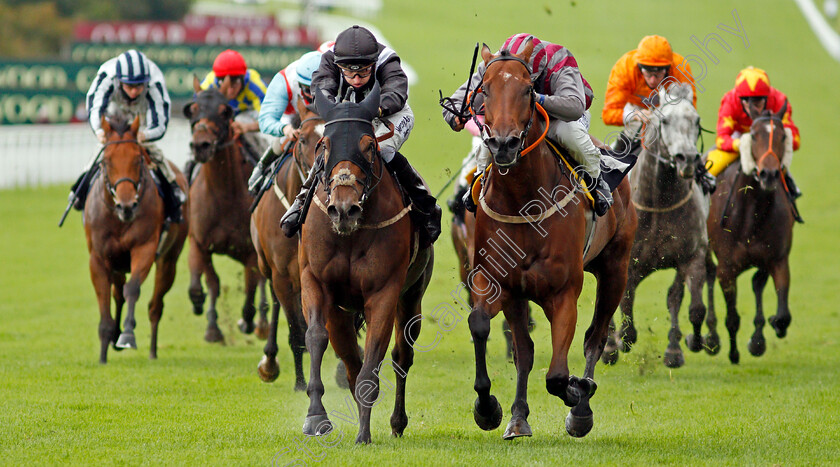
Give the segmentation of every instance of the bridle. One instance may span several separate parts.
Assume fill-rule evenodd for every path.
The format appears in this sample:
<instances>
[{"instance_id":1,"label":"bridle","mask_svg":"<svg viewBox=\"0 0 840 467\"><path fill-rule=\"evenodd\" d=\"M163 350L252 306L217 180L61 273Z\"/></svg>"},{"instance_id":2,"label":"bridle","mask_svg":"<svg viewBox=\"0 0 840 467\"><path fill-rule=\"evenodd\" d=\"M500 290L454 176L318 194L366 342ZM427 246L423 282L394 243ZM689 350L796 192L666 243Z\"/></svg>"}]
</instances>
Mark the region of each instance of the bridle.
<instances>
[{"instance_id":1,"label":"bridle","mask_svg":"<svg viewBox=\"0 0 840 467\"><path fill-rule=\"evenodd\" d=\"M194 137L197 131L205 131L214 135L217 138L211 143L210 150L211 154L215 154L218 150L226 148L232 145L234 142L234 138L226 138L230 135L229 125L225 125L219 133L214 132L206 123L197 120L191 124L191 129ZM195 143L193 139L189 144L192 149L195 150Z\"/></svg>"},{"instance_id":2,"label":"bridle","mask_svg":"<svg viewBox=\"0 0 840 467\"><path fill-rule=\"evenodd\" d=\"M494 162L500 169L508 168L516 165L521 157L531 151L545 136L548 126L548 117L543 108L537 104L533 81L529 86L529 93L530 97L528 122L523 130L519 134L520 145L512 161L506 164L501 164L496 161L494 156ZM482 84L472 93L468 97L470 112L475 123L480 130L483 144L493 153L491 146L496 146L495 137L491 136L491 129L486 123L482 123L478 120L476 111L473 105L473 98L478 94L486 94L484 91L484 78L482 75ZM529 133L534 120L534 113L538 108L546 119L546 127L542 137L526 149L526 138ZM500 61L514 61L518 62L524 66L530 77L531 73L531 67L527 62L505 50L498 56L490 60L485 68L485 76L491 64Z\"/></svg>"},{"instance_id":3,"label":"bridle","mask_svg":"<svg viewBox=\"0 0 840 467\"><path fill-rule=\"evenodd\" d=\"M299 175L303 182L306 178L306 174L308 174L312 167L306 164L302 157L299 156L302 150L302 143L299 136L292 149L292 155ZM302 120L298 126L298 128L302 128L305 123L312 121L325 121L321 116L314 116ZM316 144L316 148L319 143L320 145L320 139Z\"/></svg>"},{"instance_id":4,"label":"bridle","mask_svg":"<svg viewBox=\"0 0 840 467\"><path fill-rule=\"evenodd\" d=\"M117 186L124 182L131 183L135 190L134 202L138 202L140 197L142 185L145 179L145 163L143 163L140 169L138 179L136 180L130 177L122 177L112 184L108 175L104 157L100 163L100 165L103 171L103 175L105 187L111 195L114 204L118 203L116 192ZM142 151L144 151L138 140L134 139L127 139L123 140L111 141L105 143L100 151L104 152L105 148L111 145L123 143L136 143L141 149L141 160L144 160L147 155Z\"/></svg>"},{"instance_id":5,"label":"bridle","mask_svg":"<svg viewBox=\"0 0 840 467\"><path fill-rule=\"evenodd\" d=\"M782 167L782 160L773 148L773 135L777 125L773 124L770 127L770 131L768 137L768 148L763 154L756 159L756 169L752 175L755 180L758 180L758 174L760 165L765 158L772 156L779 162L780 171ZM752 126L761 121L768 120L771 122L778 122L780 127L784 128L784 124L783 119L775 115L764 115L758 117L753 120ZM781 178L780 176L784 188L786 192L789 192L786 179L783 175ZM783 132L782 138L784 142L786 136Z\"/></svg>"},{"instance_id":6,"label":"bridle","mask_svg":"<svg viewBox=\"0 0 840 467\"><path fill-rule=\"evenodd\" d=\"M333 186L351 186L359 195L359 204L363 205L368 196L378 185L381 180L384 173L384 162L380 164L380 170L378 175L374 175L374 167L375 161L379 156L378 143L381 139L374 136L374 139L377 143L375 158L369 161L364 157L364 164L361 164L358 158L343 158L330 165L333 167L339 162L348 161L361 169L365 176L361 181L346 169L342 169L328 180L327 179L331 172L331 169L325 169L323 175L323 182L327 196L326 204L329 204ZM373 128L373 122L367 119L351 117L333 119L326 122L325 126L341 122L360 122L371 126L371 134L375 134ZM361 186L361 191L357 188L357 184ZM322 145L323 138L317 145ZM372 179L376 183L371 184ZM393 134L393 127L390 134ZM390 137L387 133L385 136Z\"/></svg>"}]
</instances>

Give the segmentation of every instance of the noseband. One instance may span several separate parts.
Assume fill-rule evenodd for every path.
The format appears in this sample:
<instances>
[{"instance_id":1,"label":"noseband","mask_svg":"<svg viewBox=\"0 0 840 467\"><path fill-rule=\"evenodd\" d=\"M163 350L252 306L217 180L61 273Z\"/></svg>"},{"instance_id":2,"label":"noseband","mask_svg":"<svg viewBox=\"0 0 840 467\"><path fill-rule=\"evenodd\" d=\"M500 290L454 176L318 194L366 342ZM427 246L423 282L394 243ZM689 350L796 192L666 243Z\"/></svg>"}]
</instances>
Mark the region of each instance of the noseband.
<instances>
[{"instance_id":1,"label":"noseband","mask_svg":"<svg viewBox=\"0 0 840 467\"><path fill-rule=\"evenodd\" d=\"M756 169L765 158L771 155L776 158L781 168L781 158L775 152L773 149L773 136L775 128L775 124L771 125L771 126L768 138L769 142L767 151L760 156L756 161ZM772 122L778 122L784 128L784 124L781 118L774 116L763 116L756 118L753 122L753 126L758 122L765 120L768 120Z\"/></svg>"},{"instance_id":2,"label":"noseband","mask_svg":"<svg viewBox=\"0 0 840 467\"><path fill-rule=\"evenodd\" d=\"M211 144L211 154L215 154L219 150L231 146L234 142L234 138L225 139L229 134L229 129L227 132L223 131L219 132L218 134L211 130L208 124L197 121L191 125L193 136L195 136L196 131L205 131L213 134L216 138ZM191 148L195 149L195 142L191 140L190 144Z\"/></svg>"}]
</instances>

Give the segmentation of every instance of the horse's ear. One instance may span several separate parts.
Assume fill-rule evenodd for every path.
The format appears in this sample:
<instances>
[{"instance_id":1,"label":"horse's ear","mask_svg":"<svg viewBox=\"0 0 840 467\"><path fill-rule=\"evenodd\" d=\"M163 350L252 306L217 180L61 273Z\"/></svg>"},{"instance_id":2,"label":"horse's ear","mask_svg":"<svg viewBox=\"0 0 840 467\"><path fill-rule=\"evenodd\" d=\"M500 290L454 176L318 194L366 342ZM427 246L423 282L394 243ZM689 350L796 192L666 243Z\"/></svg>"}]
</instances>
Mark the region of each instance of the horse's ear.
<instances>
[{"instance_id":1,"label":"horse's ear","mask_svg":"<svg viewBox=\"0 0 840 467\"><path fill-rule=\"evenodd\" d=\"M778 113L774 116L780 119L783 119L786 112L787 112L788 106L788 101L786 98L785 100L782 107Z\"/></svg>"},{"instance_id":2,"label":"horse's ear","mask_svg":"<svg viewBox=\"0 0 840 467\"><path fill-rule=\"evenodd\" d=\"M141 116L137 115L132 123L130 128L131 132L135 135L137 136L140 125L140 117Z\"/></svg>"},{"instance_id":3,"label":"horse's ear","mask_svg":"<svg viewBox=\"0 0 840 467\"><path fill-rule=\"evenodd\" d=\"M489 47L486 43L483 43L483 44L481 52L482 59L484 60L485 66L486 66L493 57L493 53Z\"/></svg>"},{"instance_id":4,"label":"horse's ear","mask_svg":"<svg viewBox=\"0 0 840 467\"><path fill-rule=\"evenodd\" d=\"M198 77L194 74L193 77L193 85L194 91L196 94L202 91L201 86L201 84Z\"/></svg>"},{"instance_id":5,"label":"horse's ear","mask_svg":"<svg viewBox=\"0 0 840 467\"><path fill-rule=\"evenodd\" d=\"M227 95L227 91L229 88L231 84L231 79L229 75L223 78L220 84L219 89L220 93L224 96Z\"/></svg>"},{"instance_id":6,"label":"horse's ear","mask_svg":"<svg viewBox=\"0 0 840 467\"><path fill-rule=\"evenodd\" d=\"M330 97L325 94L315 85L313 85L311 90L314 97L315 106L318 114L322 117L326 117L329 113L336 105L336 104Z\"/></svg>"},{"instance_id":7,"label":"horse's ear","mask_svg":"<svg viewBox=\"0 0 840 467\"><path fill-rule=\"evenodd\" d=\"M112 130L110 123L104 114L101 118L100 123L101 127L106 135L110 133Z\"/></svg>"},{"instance_id":8,"label":"horse's ear","mask_svg":"<svg viewBox=\"0 0 840 467\"><path fill-rule=\"evenodd\" d=\"M379 114L380 102L380 94L381 90L378 81L374 85L371 91L360 104L362 108L369 112L371 116L371 120Z\"/></svg>"},{"instance_id":9,"label":"horse's ear","mask_svg":"<svg viewBox=\"0 0 840 467\"><path fill-rule=\"evenodd\" d=\"M526 41L526 45L523 51L516 55L518 57L527 63L529 62L534 48L533 40L530 38Z\"/></svg>"},{"instance_id":10,"label":"horse's ear","mask_svg":"<svg viewBox=\"0 0 840 467\"><path fill-rule=\"evenodd\" d=\"M193 116L193 105L197 105L196 104L195 102L190 102L185 105L183 109L183 115L189 120L191 120Z\"/></svg>"}]
</instances>

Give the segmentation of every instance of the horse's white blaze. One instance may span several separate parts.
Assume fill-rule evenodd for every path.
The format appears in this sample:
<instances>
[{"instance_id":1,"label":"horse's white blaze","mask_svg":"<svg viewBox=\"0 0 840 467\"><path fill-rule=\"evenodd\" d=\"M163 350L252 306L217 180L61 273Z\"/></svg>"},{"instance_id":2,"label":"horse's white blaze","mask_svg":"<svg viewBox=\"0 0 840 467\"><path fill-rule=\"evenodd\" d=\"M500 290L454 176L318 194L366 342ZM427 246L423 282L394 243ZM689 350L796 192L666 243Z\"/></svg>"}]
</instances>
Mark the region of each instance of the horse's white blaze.
<instances>
[{"instance_id":1,"label":"horse's white blaze","mask_svg":"<svg viewBox=\"0 0 840 467\"><path fill-rule=\"evenodd\" d=\"M325 126L325 124L319 124L315 126L315 131L319 136L323 137Z\"/></svg>"},{"instance_id":2,"label":"horse's white blaze","mask_svg":"<svg viewBox=\"0 0 840 467\"><path fill-rule=\"evenodd\" d=\"M500 76L502 77L505 82L509 81L514 76L507 72L503 72Z\"/></svg>"}]
</instances>

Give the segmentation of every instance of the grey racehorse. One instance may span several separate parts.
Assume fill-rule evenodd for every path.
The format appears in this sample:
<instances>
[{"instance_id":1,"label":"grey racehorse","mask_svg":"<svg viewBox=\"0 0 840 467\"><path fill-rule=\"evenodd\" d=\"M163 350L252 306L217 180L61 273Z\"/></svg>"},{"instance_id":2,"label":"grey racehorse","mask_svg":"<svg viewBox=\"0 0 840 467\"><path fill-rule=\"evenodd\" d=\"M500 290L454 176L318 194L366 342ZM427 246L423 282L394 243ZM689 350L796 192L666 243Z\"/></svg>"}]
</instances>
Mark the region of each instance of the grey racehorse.
<instances>
[{"instance_id":1,"label":"grey racehorse","mask_svg":"<svg viewBox=\"0 0 840 467\"><path fill-rule=\"evenodd\" d=\"M639 223L631 256L627 285L620 306L624 318L619 331L609 337L603 356L605 363L614 363L618 358L618 347L627 352L637 340L637 332L633 322L633 302L636 288L645 277L660 269L676 269L676 276L667 293L667 305L671 319L668 347L664 355L664 363L669 367L680 367L685 363L680 343L682 336L678 322L678 314L684 294L684 284L688 284L691 297L689 317L694 329L685 341L692 351L698 351L704 346L700 328L706 312L702 297L702 287L705 282L708 257L708 238L705 225L708 214L709 199L694 180L698 165L702 163L696 145L700 131L700 116L692 104L693 92L689 84L679 84L659 91L659 105L643 128L644 149L631 173L632 198L638 214Z\"/></svg>"}]
</instances>

